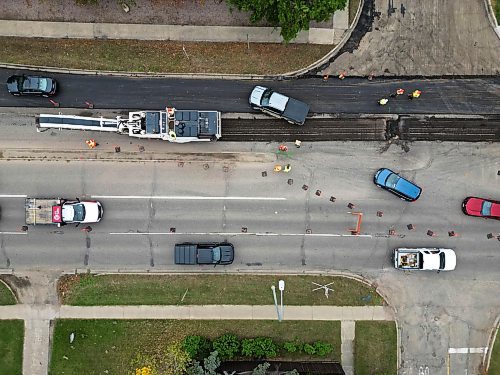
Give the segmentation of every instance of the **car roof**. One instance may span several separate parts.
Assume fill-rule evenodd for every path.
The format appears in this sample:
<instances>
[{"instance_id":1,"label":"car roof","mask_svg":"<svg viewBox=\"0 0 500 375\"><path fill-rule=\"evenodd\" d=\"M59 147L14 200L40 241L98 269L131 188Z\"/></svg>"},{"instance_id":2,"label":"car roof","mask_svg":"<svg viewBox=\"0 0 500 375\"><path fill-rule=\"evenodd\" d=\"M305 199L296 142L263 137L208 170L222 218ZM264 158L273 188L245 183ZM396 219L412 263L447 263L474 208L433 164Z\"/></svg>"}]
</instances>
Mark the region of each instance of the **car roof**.
<instances>
[{"instance_id":1,"label":"car roof","mask_svg":"<svg viewBox=\"0 0 500 375\"><path fill-rule=\"evenodd\" d=\"M400 176L400 178L397 183L395 189L399 192L410 198L415 199L416 199L420 196L421 192L421 188L416 185Z\"/></svg>"}]
</instances>

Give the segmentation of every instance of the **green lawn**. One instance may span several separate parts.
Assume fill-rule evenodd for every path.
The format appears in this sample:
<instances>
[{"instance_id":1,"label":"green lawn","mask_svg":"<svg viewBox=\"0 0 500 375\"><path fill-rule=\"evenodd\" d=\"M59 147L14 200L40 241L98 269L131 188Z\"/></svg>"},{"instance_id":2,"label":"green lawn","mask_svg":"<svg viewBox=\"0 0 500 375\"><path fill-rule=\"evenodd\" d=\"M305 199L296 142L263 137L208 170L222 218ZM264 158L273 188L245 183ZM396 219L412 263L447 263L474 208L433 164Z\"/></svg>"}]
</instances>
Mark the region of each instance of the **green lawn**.
<instances>
[{"instance_id":1,"label":"green lawn","mask_svg":"<svg viewBox=\"0 0 500 375\"><path fill-rule=\"evenodd\" d=\"M10 289L0 280L0 305L12 305L17 303L16 299Z\"/></svg>"},{"instance_id":2,"label":"green lawn","mask_svg":"<svg viewBox=\"0 0 500 375\"><path fill-rule=\"evenodd\" d=\"M392 375L397 373L397 339L396 326L394 322L366 321L357 321L355 328L355 340L354 367L356 370L356 375Z\"/></svg>"},{"instance_id":3,"label":"green lawn","mask_svg":"<svg viewBox=\"0 0 500 375\"><path fill-rule=\"evenodd\" d=\"M0 373L3 374L13 375L22 374L23 343L24 337L24 322L21 320L0 320Z\"/></svg>"},{"instance_id":4,"label":"green lawn","mask_svg":"<svg viewBox=\"0 0 500 375\"><path fill-rule=\"evenodd\" d=\"M55 39L0 37L0 62L28 65L97 70L172 73L209 73L232 74L281 74L306 67L326 55L335 46L331 45L251 43L248 48L246 43L175 42L171 41L100 40Z\"/></svg>"},{"instance_id":5,"label":"green lawn","mask_svg":"<svg viewBox=\"0 0 500 375\"><path fill-rule=\"evenodd\" d=\"M497 332L497 336L494 344L492 349L491 356L490 365L488 373L488 375L500 375L500 336Z\"/></svg>"},{"instance_id":6,"label":"green lawn","mask_svg":"<svg viewBox=\"0 0 500 375\"><path fill-rule=\"evenodd\" d=\"M500 1L498 0L492 0L492 3L494 8L497 21L497 22L500 26Z\"/></svg>"},{"instance_id":7,"label":"green lawn","mask_svg":"<svg viewBox=\"0 0 500 375\"><path fill-rule=\"evenodd\" d=\"M340 361L340 322L304 321L234 321L150 320L57 320L55 328L49 374L82 375L104 374L107 369L106 374L124 375L133 370L132 360L139 354L143 356L151 356L160 355L165 347L172 342L193 334L213 338L229 332L244 338L264 336L273 338L277 342L293 341L296 337L303 342L328 341L333 347L333 351L326 359ZM73 344L69 344L69 336L72 331L76 334ZM281 358L300 359L301 357L295 355Z\"/></svg>"},{"instance_id":8,"label":"green lawn","mask_svg":"<svg viewBox=\"0 0 500 375\"><path fill-rule=\"evenodd\" d=\"M79 305L151 305L232 304L269 305L274 303L270 285L277 285L279 279L285 280L284 304L289 305L324 305L347 306L382 305L383 300L374 289L354 280L348 278L325 276L249 276L227 275L137 275L109 275L95 276L85 274L62 277L59 282L59 293L62 304ZM323 290L311 291L316 287L312 282L321 284L334 283L329 286L335 290L326 299Z\"/></svg>"},{"instance_id":9,"label":"green lawn","mask_svg":"<svg viewBox=\"0 0 500 375\"><path fill-rule=\"evenodd\" d=\"M354 21L358 7L359 7L360 0L349 0L349 6L348 4L349 14L349 27L353 21Z\"/></svg>"}]
</instances>

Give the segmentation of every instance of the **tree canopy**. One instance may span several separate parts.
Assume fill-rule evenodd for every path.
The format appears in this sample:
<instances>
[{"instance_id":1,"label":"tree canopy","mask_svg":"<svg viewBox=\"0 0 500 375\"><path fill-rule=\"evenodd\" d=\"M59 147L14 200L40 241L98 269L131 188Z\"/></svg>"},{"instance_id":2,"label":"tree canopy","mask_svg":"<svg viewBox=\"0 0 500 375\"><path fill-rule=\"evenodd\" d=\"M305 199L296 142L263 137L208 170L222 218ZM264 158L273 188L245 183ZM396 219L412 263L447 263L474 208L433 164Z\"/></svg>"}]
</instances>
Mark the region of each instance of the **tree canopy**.
<instances>
[{"instance_id":1,"label":"tree canopy","mask_svg":"<svg viewBox=\"0 0 500 375\"><path fill-rule=\"evenodd\" d=\"M288 42L295 38L300 31L309 29L309 25L311 21L323 22L329 19L334 12L345 8L347 0L225 0L231 9L232 5L239 10L251 13L250 20L254 23L264 20L274 27L281 27L281 35L284 41Z\"/></svg>"}]
</instances>

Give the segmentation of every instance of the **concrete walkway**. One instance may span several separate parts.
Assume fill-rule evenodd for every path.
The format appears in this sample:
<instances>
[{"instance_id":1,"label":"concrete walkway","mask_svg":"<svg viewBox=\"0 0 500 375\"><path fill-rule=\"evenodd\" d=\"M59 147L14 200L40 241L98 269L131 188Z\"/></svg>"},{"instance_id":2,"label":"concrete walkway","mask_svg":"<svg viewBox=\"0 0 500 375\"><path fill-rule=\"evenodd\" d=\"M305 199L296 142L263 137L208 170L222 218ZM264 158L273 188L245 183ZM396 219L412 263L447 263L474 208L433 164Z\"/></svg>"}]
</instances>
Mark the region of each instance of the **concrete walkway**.
<instances>
[{"instance_id":1,"label":"concrete walkway","mask_svg":"<svg viewBox=\"0 0 500 375\"><path fill-rule=\"evenodd\" d=\"M277 318L275 306L271 305L257 306L253 305L157 306L93 306L89 307L46 304L19 304L10 306L0 306L0 319L23 319L25 323L25 332L23 356L23 373L27 375L46 375L48 371L50 344L50 325L52 320L57 319L206 319L215 320L234 319L257 320L273 320ZM391 321L395 319L392 308L385 306L346 307L328 306L285 306L284 320L332 320L341 321L341 337L342 365L347 375L353 375L354 355L354 329L356 320L374 320Z\"/></svg>"},{"instance_id":2,"label":"concrete walkway","mask_svg":"<svg viewBox=\"0 0 500 375\"><path fill-rule=\"evenodd\" d=\"M125 24L107 23L52 22L38 21L0 20L0 36L60 38L97 39L126 39L149 40L164 40L192 42L196 41L219 42L281 43L280 29L271 27L239 26L212 26L178 25ZM331 28L311 28L307 31L302 31L292 43L334 44L339 42L348 26L348 9L334 13Z\"/></svg>"}]
</instances>

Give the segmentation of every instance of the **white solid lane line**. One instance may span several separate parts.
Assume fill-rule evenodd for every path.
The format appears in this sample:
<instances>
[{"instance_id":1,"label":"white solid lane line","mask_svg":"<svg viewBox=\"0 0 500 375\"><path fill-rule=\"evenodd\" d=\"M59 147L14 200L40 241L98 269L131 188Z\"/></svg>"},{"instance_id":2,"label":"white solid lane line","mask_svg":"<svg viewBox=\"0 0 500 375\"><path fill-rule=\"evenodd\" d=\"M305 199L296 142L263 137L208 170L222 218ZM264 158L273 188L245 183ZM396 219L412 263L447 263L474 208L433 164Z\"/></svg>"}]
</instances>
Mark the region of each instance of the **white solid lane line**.
<instances>
[{"instance_id":1,"label":"white solid lane line","mask_svg":"<svg viewBox=\"0 0 500 375\"><path fill-rule=\"evenodd\" d=\"M110 235L137 235L141 236L146 235L207 235L230 236L236 236L240 235L247 236L282 236L297 237L301 236L316 237L351 237L372 238L373 236L369 234L360 235L344 234L312 233L309 234L305 233L282 233L260 232L251 233L249 232L246 233L242 232L198 232L186 232L182 233L178 232L111 232Z\"/></svg>"},{"instance_id":2,"label":"white solid lane line","mask_svg":"<svg viewBox=\"0 0 500 375\"><path fill-rule=\"evenodd\" d=\"M26 198L27 196L28 195L10 194L5 194L1 195L0 193L0 198Z\"/></svg>"},{"instance_id":3,"label":"white solid lane line","mask_svg":"<svg viewBox=\"0 0 500 375\"><path fill-rule=\"evenodd\" d=\"M277 201L282 201L287 200L287 198L281 197L248 197L226 196L123 196L101 195L92 195L91 198L96 199L145 199L168 200L254 200Z\"/></svg>"}]
</instances>

